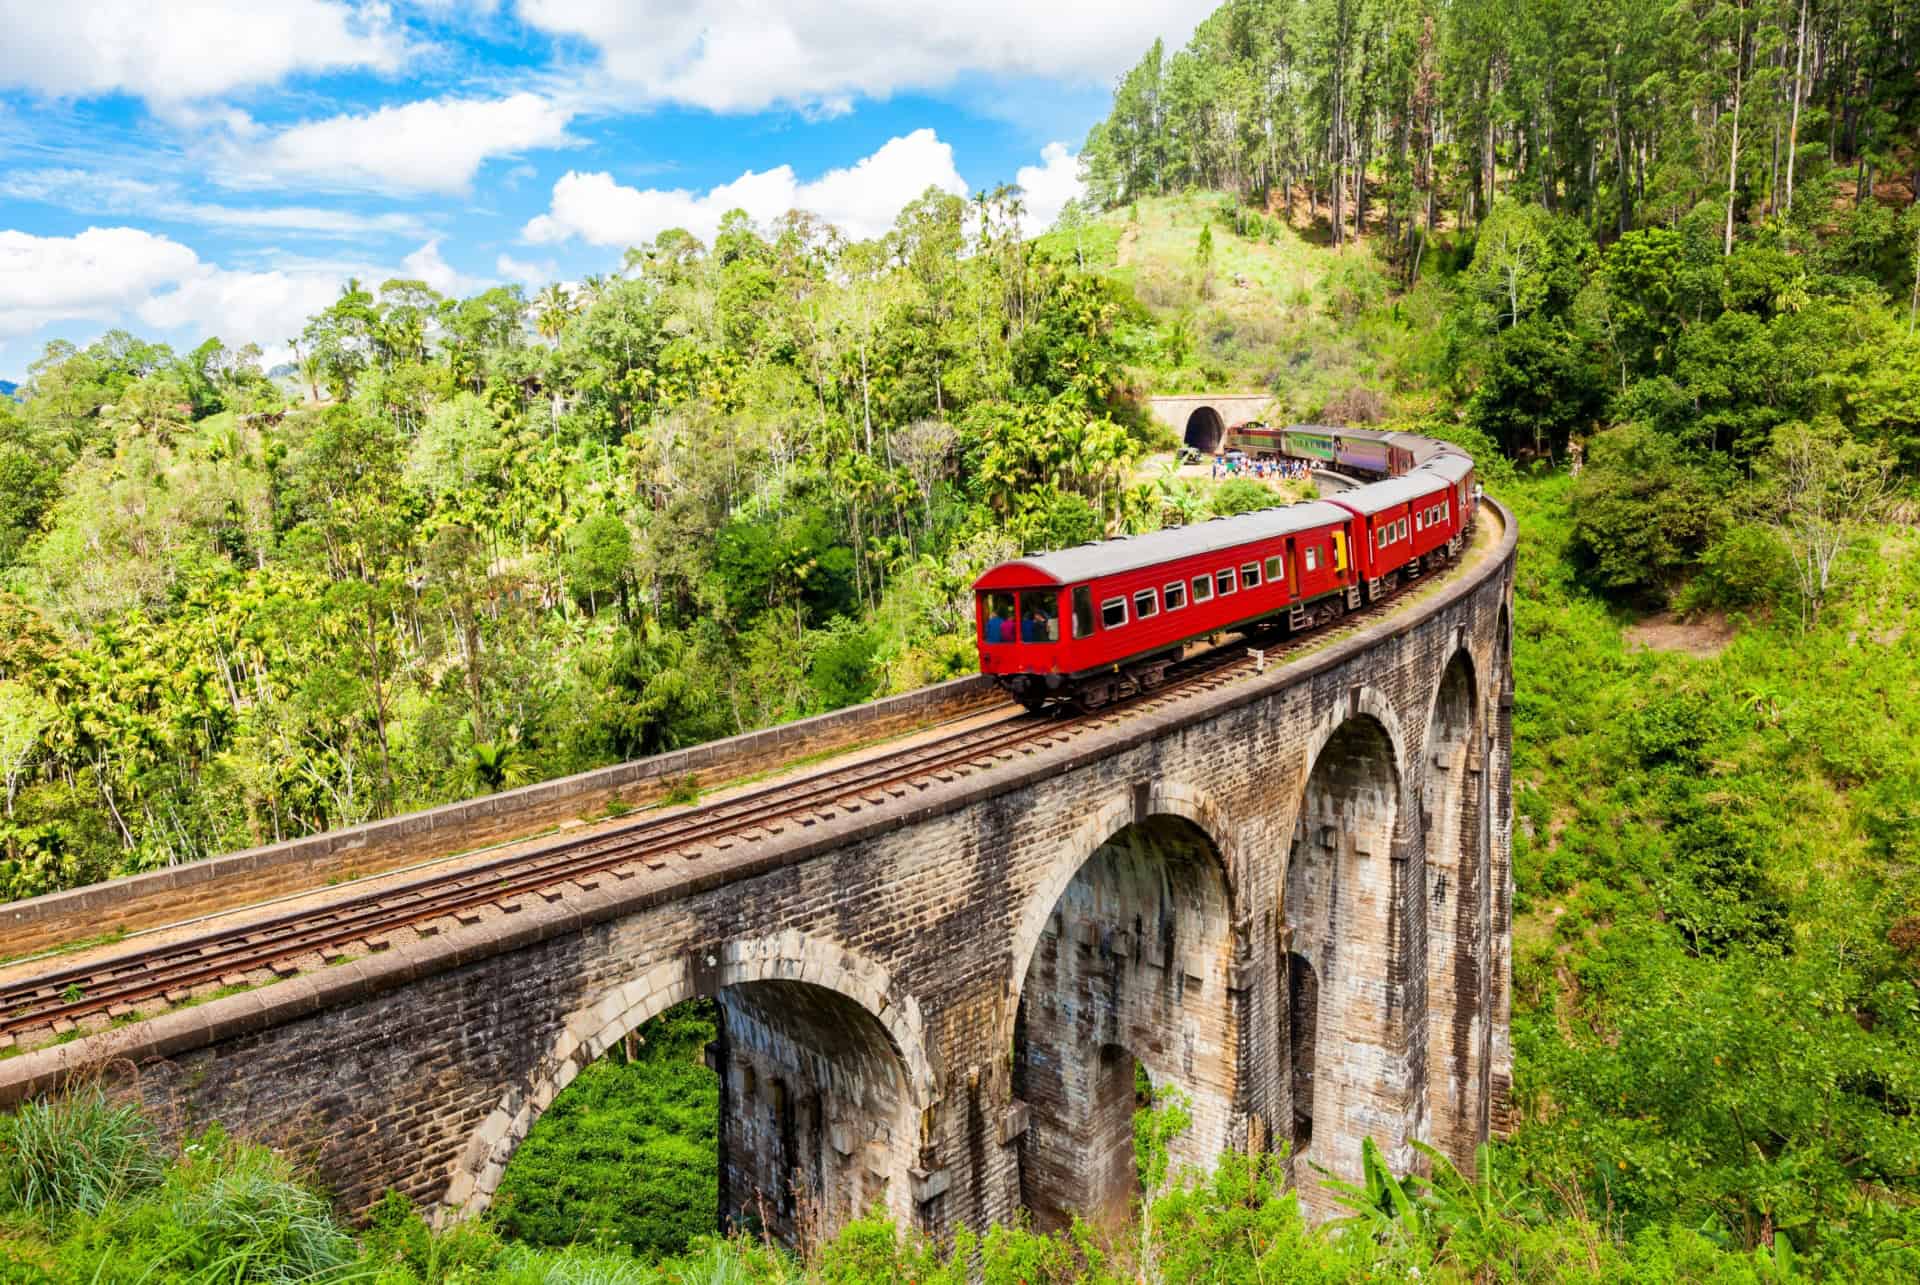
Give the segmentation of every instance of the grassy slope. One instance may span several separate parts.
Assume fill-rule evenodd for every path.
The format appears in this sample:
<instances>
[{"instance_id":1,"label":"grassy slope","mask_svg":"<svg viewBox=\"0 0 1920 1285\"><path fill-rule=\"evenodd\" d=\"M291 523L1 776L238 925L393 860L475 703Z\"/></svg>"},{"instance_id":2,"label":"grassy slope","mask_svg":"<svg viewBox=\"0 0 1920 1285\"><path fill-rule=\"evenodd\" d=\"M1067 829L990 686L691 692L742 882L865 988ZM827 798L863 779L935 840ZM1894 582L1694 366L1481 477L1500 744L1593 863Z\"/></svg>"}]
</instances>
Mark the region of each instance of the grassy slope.
<instances>
[{"instance_id":1,"label":"grassy slope","mask_svg":"<svg viewBox=\"0 0 1920 1285\"><path fill-rule=\"evenodd\" d=\"M1078 238L1087 265L1129 285L1154 317L1153 332L1139 337L1139 382L1156 393L1266 388L1276 392L1285 416L1302 421L1332 416L1357 423L1372 415L1410 417L1433 409L1431 346L1439 337L1439 293L1427 284L1396 301L1390 298L1391 282L1361 245L1333 251L1275 220L1256 216L1236 229L1228 199L1218 194L1195 193L1149 199L1100 215ZM1179 361L1168 347L1169 333L1180 325L1192 336L1192 351ZM1211 279L1197 264L1201 228L1209 229L1213 246ZM1070 254L1076 242L1070 233L1052 233L1047 244Z\"/></svg>"}]
</instances>

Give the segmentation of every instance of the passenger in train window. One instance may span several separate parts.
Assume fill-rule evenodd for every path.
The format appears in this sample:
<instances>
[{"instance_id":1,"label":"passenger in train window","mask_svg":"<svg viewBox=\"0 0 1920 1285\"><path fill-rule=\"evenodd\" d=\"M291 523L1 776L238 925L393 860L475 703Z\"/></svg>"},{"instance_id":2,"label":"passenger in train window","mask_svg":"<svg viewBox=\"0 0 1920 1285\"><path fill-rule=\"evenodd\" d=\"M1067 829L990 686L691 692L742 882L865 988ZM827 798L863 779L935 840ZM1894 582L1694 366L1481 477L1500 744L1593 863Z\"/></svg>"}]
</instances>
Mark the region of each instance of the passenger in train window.
<instances>
[{"instance_id":1,"label":"passenger in train window","mask_svg":"<svg viewBox=\"0 0 1920 1285\"><path fill-rule=\"evenodd\" d=\"M988 607L989 615L986 625L986 642L991 643L1015 642L1014 613L1014 594L1004 592L988 594Z\"/></svg>"}]
</instances>

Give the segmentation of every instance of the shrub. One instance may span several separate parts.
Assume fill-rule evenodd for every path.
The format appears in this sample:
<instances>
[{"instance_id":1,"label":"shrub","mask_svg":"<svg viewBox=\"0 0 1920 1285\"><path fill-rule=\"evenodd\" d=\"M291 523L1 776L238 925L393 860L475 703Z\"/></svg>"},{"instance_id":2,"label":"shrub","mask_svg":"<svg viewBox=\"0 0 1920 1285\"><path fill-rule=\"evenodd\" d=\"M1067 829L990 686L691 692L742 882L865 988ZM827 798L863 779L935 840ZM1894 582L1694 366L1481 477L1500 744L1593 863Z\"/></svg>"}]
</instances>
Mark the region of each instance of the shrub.
<instances>
[{"instance_id":1,"label":"shrub","mask_svg":"<svg viewBox=\"0 0 1920 1285\"><path fill-rule=\"evenodd\" d=\"M1220 485L1210 498L1209 509L1212 515L1224 517L1271 507L1280 502L1275 492L1263 483L1243 478L1231 478Z\"/></svg>"}]
</instances>

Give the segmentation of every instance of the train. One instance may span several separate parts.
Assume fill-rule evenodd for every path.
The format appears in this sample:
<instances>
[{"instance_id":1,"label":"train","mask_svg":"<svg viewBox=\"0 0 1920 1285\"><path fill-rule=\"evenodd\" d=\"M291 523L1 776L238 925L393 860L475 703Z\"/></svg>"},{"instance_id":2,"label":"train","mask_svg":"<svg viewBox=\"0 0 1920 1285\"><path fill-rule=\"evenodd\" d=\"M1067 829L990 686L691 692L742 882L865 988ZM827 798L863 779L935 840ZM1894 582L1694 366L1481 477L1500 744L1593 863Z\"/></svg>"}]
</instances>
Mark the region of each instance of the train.
<instances>
[{"instance_id":1,"label":"train","mask_svg":"<svg viewBox=\"0 0 1920 1285\"><path fill-rule=\"evenodd\" d=\"M1322 627L1457 557L1471 537L1478 493L1473 461L1455 446L1413 434L1308 426L1267 431L1280 454L1364 479L1363 484L1329 497L1013 559L988 569L973 584L980 669L1029 710L1064 702L1089 710L1159 685L1187 645L1230 631L1247 632L1282 624L1292 634Z\"/></svg>"},{"instance_id":2,"label":"train","mask_svg":"<svg viewBox=\"0 0 1920 1285\"><path fill-rule=\"evenodd\" d=\"M1278 429L1255 420L1229 428L1222 447L1258 459L1293 459L1306 461L1316 467L1366 480L1381 476L1400 476L1423 465L1442 453L1457 452L1457 448L1430 438L1403 432L1314 425L1293 425Z\"/></svg>"}]
</instances>

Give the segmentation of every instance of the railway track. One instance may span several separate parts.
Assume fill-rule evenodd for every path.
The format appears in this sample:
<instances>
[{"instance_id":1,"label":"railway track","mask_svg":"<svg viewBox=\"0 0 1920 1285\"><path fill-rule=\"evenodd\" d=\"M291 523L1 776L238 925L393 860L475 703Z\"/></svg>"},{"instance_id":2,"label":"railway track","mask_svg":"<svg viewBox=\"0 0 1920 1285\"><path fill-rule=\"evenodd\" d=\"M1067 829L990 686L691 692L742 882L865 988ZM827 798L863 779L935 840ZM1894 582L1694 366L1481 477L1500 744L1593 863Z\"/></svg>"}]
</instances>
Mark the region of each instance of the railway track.
<instances>
[{"instance_id":1,"label":"railway track","mask_svg":"<svg viewBox=\"0 0 1920 1285\"><path fill-rule=\"evenodd\" d=\"M1255 649L1268 664L1353 631L1396 607L1400 592L1324 628L1290 637L1276 629L1176 661L1160 685L1090 712L1021 712L841 768L829 769L748 791L697 808L655 816L474 865L352 895L327 904L61 969L0 986L0 1036L10 1043L41 1033L59 1037L99 1022L139 1018L223 986L245 987L352 954L376 953L391 947L386 935L411 927L424 934L439 931L441 922L476 923L488 912L516 913L531 896L554 902L567 895L566 884L583 891L701 854L701 848L725 849L835 814L882 806L932 783L983 770L1022 751L1035 750L1237 680L1256 667Z\"/></svg>"}]
</instances>

